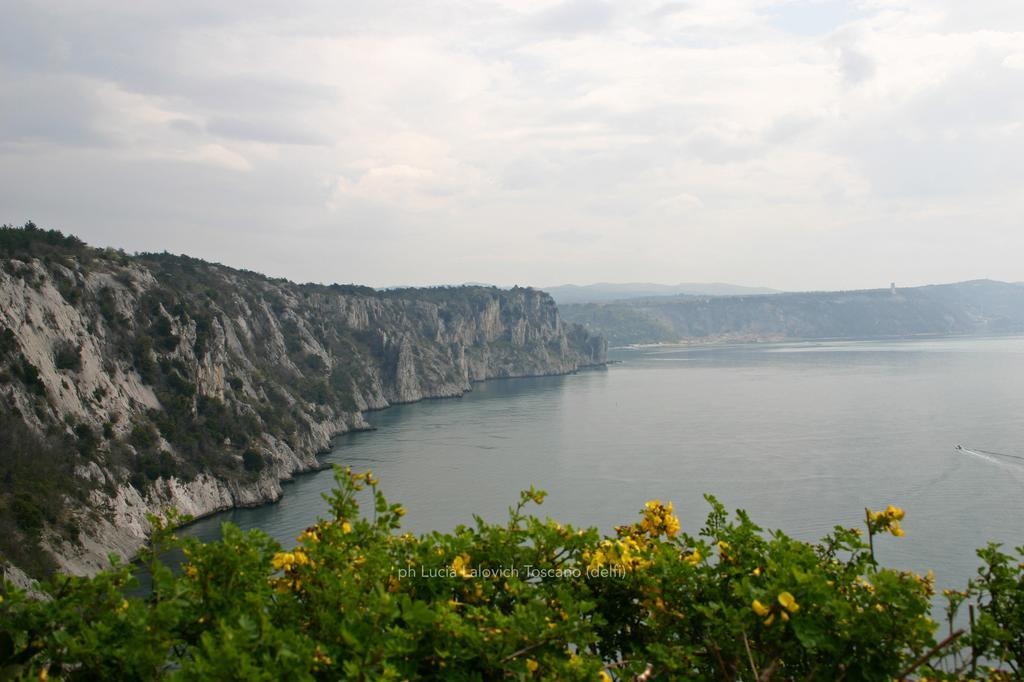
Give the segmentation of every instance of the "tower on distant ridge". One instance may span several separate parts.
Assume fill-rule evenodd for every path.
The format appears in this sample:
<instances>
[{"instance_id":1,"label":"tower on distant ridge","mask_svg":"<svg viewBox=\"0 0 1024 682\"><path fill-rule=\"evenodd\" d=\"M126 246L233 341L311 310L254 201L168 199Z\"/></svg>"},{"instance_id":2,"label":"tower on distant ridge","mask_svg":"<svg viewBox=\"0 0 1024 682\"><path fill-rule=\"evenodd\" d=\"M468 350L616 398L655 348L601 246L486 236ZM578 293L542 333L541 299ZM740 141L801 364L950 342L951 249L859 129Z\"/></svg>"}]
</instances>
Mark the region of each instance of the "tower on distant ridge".
<instances>
[{"instance_id":1,"label":"tower on distant ridge","mask_svg":"<svg viewBox=\"0 0 1024 682\"><path fill-rule=\"evenodd\" d=\"M891 282L890 287L890 294L894 296L895 296L896 292L896 286L895 282Z\"/></svg>"}]
</instances>

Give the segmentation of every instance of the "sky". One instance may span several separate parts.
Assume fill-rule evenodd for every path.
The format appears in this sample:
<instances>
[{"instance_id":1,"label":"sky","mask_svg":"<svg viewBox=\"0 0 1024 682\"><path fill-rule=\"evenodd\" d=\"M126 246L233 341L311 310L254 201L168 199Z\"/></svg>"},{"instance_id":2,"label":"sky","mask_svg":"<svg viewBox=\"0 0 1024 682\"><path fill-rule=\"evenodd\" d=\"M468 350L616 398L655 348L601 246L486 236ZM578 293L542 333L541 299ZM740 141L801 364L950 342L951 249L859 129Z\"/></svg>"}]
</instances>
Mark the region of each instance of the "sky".
<instances>
[{"instance_id":1,"label":"sky","mask_svg":"<svg viewBox=\"0 0 1024 682\"><path fill-rule=\"evenodd\" d=\"M710 0L602 2L597 0L315 0L5 1L0 29L0 223L26 222L77 234L93 245L181 253L299 281L350 282L379 286L475 282L545 286L565 283L719 281L792 290L908 285L982 278L1024 281L1024 4L1018 0Z\"/></svg>"}]
</instances>

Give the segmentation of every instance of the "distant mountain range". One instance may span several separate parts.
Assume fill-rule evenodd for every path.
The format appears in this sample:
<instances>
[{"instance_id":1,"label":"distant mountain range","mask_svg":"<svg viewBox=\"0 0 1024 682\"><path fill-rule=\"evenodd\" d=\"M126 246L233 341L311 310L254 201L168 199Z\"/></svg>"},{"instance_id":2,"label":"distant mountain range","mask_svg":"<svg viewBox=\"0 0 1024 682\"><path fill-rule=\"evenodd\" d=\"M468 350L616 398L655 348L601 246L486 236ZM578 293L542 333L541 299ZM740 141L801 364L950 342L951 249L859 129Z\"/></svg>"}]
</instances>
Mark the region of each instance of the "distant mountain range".
<instances>
[{"instance_id":1,"label":"distant mountain range","mask_svg":"<svg viewBox=\"0 0 1024 682\"><path fill-rule=\"evenodd\" d=\"M691 341L767 341L793 339L902 337L917 335L1024 332L1024 284L982 280L966 282L910 288L825 292L783 293L764 295L645 297L605 303L559 303L563 318L604 336L613 345Z\"/></svg>"},{"instance_id":2,"label":"distant mountain range","mask_svg":"<svg viewBox=\"0 0 1024 682\"><path fill-rule=\"evenodd\" d=\"M722 283L682 283L674 285L668 285L652 283L598 283L587 285L566 285L547 287L541 289L550 294L558 304L597 303L649 297L686 295L697 296L715 296L756 295L778 293L778 290L761 287L751 287Z\"/></svg>"}]
</instances>

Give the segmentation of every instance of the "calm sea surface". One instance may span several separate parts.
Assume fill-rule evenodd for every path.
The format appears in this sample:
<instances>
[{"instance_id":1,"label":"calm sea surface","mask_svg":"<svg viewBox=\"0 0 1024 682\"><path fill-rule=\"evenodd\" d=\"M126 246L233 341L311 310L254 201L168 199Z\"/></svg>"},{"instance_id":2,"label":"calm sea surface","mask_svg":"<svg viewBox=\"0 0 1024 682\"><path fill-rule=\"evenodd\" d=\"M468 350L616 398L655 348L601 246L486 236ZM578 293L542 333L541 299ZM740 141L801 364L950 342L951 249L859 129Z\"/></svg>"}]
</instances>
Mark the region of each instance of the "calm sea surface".
<instances>
[{"instance_id":1,"label":"calm sea surface","mask_svg":"<svg viewBox=\"0 0 1024 682\"><path fill-rule=\"evenodd\" d=\"M673 500L685 529L696 534L708 510L702 493L717 495L730 508L746 508L760 525L813 541L838 524L859 525L866 506L900 505L906 509L906 538L883 538L877 550L884 564L920 571L935 569L940 587L960 586L977 568L974 550L990 539L1016 546L1024 543L1024 461L985 459L955 452L954 445L1024 456L1024 336L900 341L819 342L706 347L663 347L611 352L619 364L570 376L485 382L461 399L428 401L368 414L377 431L342 436L324 460L376 472L389 499L408 507L407 528L418 533L472 522L473 512L499 522L522 489L534 485L551 493L539 513L578 525L596 525L609 533L614 525L633 520L646 499ZM276 505L222 513L187 527L184 534L216 539L223 521L264 530L290 547L297 533L327 511L320 494L332 487L331 471L299 476Z\"/></svg>"}]
</instances>

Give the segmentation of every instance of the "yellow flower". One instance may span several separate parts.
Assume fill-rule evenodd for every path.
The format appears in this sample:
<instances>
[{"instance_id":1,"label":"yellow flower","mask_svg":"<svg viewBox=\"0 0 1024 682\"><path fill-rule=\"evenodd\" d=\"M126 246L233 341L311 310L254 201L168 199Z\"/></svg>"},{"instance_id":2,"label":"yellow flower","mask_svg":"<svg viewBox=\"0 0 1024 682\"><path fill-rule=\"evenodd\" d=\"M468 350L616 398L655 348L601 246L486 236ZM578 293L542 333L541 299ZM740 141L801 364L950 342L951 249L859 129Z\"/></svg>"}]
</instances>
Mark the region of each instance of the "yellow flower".
<instances>
[{"instance_id":1,"label":"yellow flower","mask_svg":"<svg viewBox=\"0 0 1024 682\"><path fill-rule=\"evenodd\" d=\"M277 570L282 570L289 572L293 570L298 566L312 564L312 562L302 549L298 549L293 552L279 552L274 555L271 560L272 566Z\"/></svg>"},{"instance_id":2,"label":"yellow flower","mask_svg":"<svg viewBox=\"0 0 1024 682\"><path fill-rule=\"evenodd\" d=\"M693 552L684 559L691 565L695 566L699 564L702 560L702 556L698 548L694 548Z\"/></svg>"},{"instance_id":3,"label":"yellow flower","mask_svg":"<svg viewBox=\"0 0 1024 682\"><path fill-rule=\"evenodd\" d=\"M346 534L351 532L352 528L351 524L347 521L343 521L341 525L342 532Z\"/></svg>"},{"instance_id":4,"label":"yellow flower","mask_svg":"<svg viewBox=\"0 0 1024 682\"><path fill-rule=\"evenodd\" d=\"M471 575L468 569L470 561L469 554L463 554L455 557L451 563L451 567L456 574L457 575L464 578L470 578Z\"/></svg>"},{"instance_id":5,"label":"yellow flower","mask_svg":"<svg viewBox=\"0 0 1024 682\"><path fill-rule=\"evenodd\" d=\"M526 666L529 672L532 673L536 672L539 667L539 665L537 661L529 657L526 661Z\"/></svg>"},{"instance_id":6,"label":"yellow flower","mask_svg":"<svg viewBox=\"0 0 1024 682\"><path fill-rule=\"evenodd\" d=\"M404 517L407 513L405 508L401 506L397 506L394 511L397 516L400 517Z\"/></svg>"},{"instance_id":7,"label":"yellow flower","mask_svg":"<svg viewBox=\"0 0 1024 682\"><path fill-rule=\"evenodd\" d=\"M277 570L289 570L294 561L294 555L289 552L278 552L271 559L272 566Z\"/></svg>"},{"instance_id":8,"label":"yellow flower","mask_svg":"<svg viewBox=\"0 0 1024 682\"><path fill-rule=\"evenodd\" d=\"M763 604L759 600L755 599L752 603L752 608L758 616L763 617L769 614L769 609Z\"/></svg>"},{"instance_id":9,"label":"yellow flower","mask_svg":"<svg viewBox=\"0 0 1024 682\"><path fill-rule=\"evenodd\" d=\"M613 682L613 679L606 671L602 670L599 674L599 682Z\"/></svg>"},{"instance_id":10,"label":"yellow flower","mask_svg":"<svg viewBox=\"0 0 1024 682\"><path fill-rule=\"evenodd\" d=\"M627 570L643 569L653 562L634 555L642 550L636 539L628 537L612 541L608 540L603 541L597 550L591 554L584 553L583 558L589 562L588 566L590 570L596 570L605 565L619 566Z\"/></svg>"},{"instance_id":11,"label":"yellow flower","mask_svg":"<svg viewBox=\"0 0 1024 682\"><path fill-rule=\"evenodd\" d=\"M888 532L897 537L901 537L905 534L898 523L904 518L905 514L901 508L890 505L884 510L876 512L868 511L869 529L872 532Z\"/></svg>"},{"instance_id":12,"label":"yellow flower","mask_svg":"<svg viewBox=\"0 0 1024 682\"><path fill-rule=\"evenodd\" d=\"M639 529L652 537L656 537L662 534L673 536L679 533L680 529L679 519L673 514L673 507L671 502L663 504L660 500L652 500L645 503L645 508L643 512L643 519L639 525ZM622 527L625 529L630 527Z\"/></svg>"},{"instance_id":13,"label":"yellow flower","mask_svg":"<svg viewBox=\"0 0 1024 682\"><path fill-rule=\"evenodd\" d=\"M768 618L764 620L764 625L769 626L774 622L775 616L776 615L772 614L768 616Z\"/></svg>"},{"instance_id":14,"label":"yellow flower","mask_svg":"<svg viewBox=\"0 0 1024 682\"><path fill-rule=\"evenodd\" d=\"M779 604L782 606L788 611L795 614L800 608L792 594L787 591L785 591L779 594L778 599Z\"/></svg>"},{"instance_id":15,"label":"yellow flower","mask_svg":"<svg viewBox=\"0 0 1024 682\"><path fill-rule=\"evenodd\" d=\"M756 567L752 573L753 577L760 577L762 571L760 567Z\"/></svg>"}]
</instances>

